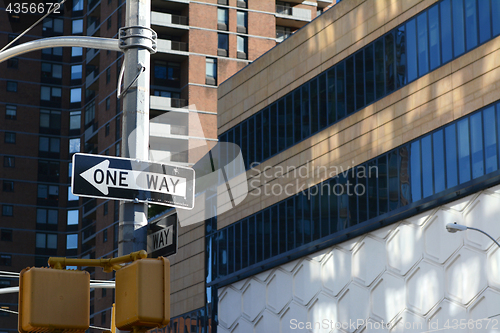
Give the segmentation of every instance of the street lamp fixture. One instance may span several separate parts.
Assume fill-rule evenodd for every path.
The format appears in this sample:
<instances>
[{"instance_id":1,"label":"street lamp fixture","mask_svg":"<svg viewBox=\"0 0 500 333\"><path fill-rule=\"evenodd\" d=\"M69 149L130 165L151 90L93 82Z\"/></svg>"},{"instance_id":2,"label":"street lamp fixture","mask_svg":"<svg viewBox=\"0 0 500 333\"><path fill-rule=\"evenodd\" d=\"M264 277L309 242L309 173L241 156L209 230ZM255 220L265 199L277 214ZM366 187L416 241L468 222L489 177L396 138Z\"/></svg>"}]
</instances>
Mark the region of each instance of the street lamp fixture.
<instances>
[{"instance_id":1,"label":"street lamp fixture","mask_svg":"<svg viewBox=\"0 0 500 333\"><path fill-rule=\"evenodd\" d=\"M451 233L456 233L457 231L474 230L482 233L491 239L496 245L500 247L500 244L491 236L485 232L479 229L458 224L455 222L453 223L448 223L446 226L447 231Z\"/></svg>"}]
</instances>

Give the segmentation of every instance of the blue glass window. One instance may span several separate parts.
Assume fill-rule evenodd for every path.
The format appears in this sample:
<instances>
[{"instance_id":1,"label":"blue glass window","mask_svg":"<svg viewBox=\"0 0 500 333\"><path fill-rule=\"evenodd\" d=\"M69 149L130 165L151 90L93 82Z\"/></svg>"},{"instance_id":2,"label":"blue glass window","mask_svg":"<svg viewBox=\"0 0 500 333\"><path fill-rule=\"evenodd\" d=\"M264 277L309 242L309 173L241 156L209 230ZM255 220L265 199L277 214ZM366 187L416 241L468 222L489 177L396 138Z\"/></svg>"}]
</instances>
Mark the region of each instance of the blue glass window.
<instances>
[{"instance_id":1,"label":"blue glass window","mask_svg":"<svg viewBox=\"0 0 500 333\"><path fill-rule=\"evenodd\" d=\"M381 215L388 212L388 175L387 156L383 156L378 158L378 193L379 203L378 208L380 216Z\"/></svg>"},{"instance_id":2,"label":"blue glass window","mask_svg":"<svg viewBox=\"0 0 500 333\"><path fill-rule=\"evenodd\" d=\"M244 161L246 169L248 169L249 162L249 158L248 153L249 152L248 145L248 132L247 128L248 124L248 121L245 121L241 123L241 144L240 148L241 148Z\"/></svg>"},{"instance_id":3,"label":"blue glass window","mask_svg":"<svg viewBox=\"0 0 500 333\"><path fill-rule=\"evenodd\" d=\"M378 178L378 169L377 165L376 160L374 160L367 163L368 170L366 170L368 179L368 187L367 189L369 210L368 213L368 219L373 218L379 215L378 212L378 197L377 192L378 186L377 182Z\"/></svg>"},{"instance_id":4,"label":"blue glass window","mask_svg":"<svg viewBox=\"0 0 500 333\"><path fill-rule=\"evenodd\" d=\"M249 262L249 248L248 244L249 240L248 225L248 219L244 219L241 224L241 242L239 242L241 245L241 252L239 250L236 252L241 253L241 261L242 268L247 267ZM236 240L239 241L239 239Z\"/></svg>"},{"instance_id":5,"label":"blue glass window","mask_svg":"<svg viewBox=\"0 0 500 333\"><path fill-rule=\"evenodd\" d=\"M365 74L366 96L366 104L372 103L375 99L375 82L374 73L375 75L374 68L374 49L371 43L365 50L364 54L365 58Z\"/></svg>"},{"instance_id":6,"label":"blue glass window","mask_svg":"<svg viewBox=\"0 0 500 333\"><path fill-rule=\"evenodd\" d=\"M270 212L271 216L269 221L271 221L271 223L267 223L271 228L270 235L272 236L270 237L271 243L271 256L275 256L278 255L278 248L280 239L279 236L279 222L278 207L279 206L275 205L271 207Z\"/></svg>"},{"instance_id":7,"label":"blue glass window","mask_svg":"<svg viewBox=\"0 0 500 333\"><path fill-rule=\"evenodd\" d=\"M328 71L328 125L330 125L336 122L336 101L335 80L336 80L335 75L335 68L334 68Z\"/></svg>"},{"instance_id":8,"label":"blue glass window","mask_svg":"<svg viewBox=\"0 0 500 333\"><path fill-rule=\"evenodd\" d=\"M293 104L294 112L294 133L295 141L294 143L301 141L302 137L302 130L301 109L301 90L300 88L296 90L295 90L293 94L293 98L294 102Z\"/></svg>"},{"instance_id":9,"label":"blue glass window","mask_svg":"<svg viewBox=\"0 0 500 333\"><path fill-rule=\"evenodd\" d=\"M257 161L256 160L255 155L255 147L256 149L255 141L256 143L255 136L255 117L251 117L248 122L248 160L247 162L249 167L253 162Z\"/></svg>"},{"instance_id":10,"label":"blue glass window","mask_svg":"<svg viewBox=\"0 0 500 333\"><path fill-rule=\"evenodd\" d=\"M306 201L308 199L301 195L296 195L295 198L295 224L295 246L298 247L304 244L304 231L305 233L303 219L304 213L303 211L304 209L302 201Z\"/></svg>"},{"instance_id":11,"label":"blue glass window","mask_svg":"<svg viewBox=\"0 0 500 333\"><path fill-rule=\"evenodd\" d=\"M438 193L446 189L445 182L445 158L444 145L443 130L439 130L433 134L433 151L434 173L434 180L435 192Z\"/></svg>"},{"instance_id":12,"label":"blue glass window","mask_svg":"<svg viewBox=\"0 0 500 333\"><path fill-rule=\"evenodd\" d=\"M262 119L263 129L262 133L263 145L263 160L264 160L268 159L271 155L270 138L271 138L270 131L271 126L270 125L270 121L269 108L266 108L262 114Z\"/></svg>"},{"instance_id":13,"label":"blue glass window","mask_svg":"<svg viewBox=\"0 0 500 333\"><path fill-rule=\"evenodd\" d=\"M385 72L386 94L392 93L395 89L395 53L394 32L385 35Z\"/></svg>"},{"instance_id":14,"label":"blue glass window","mask_svg":"<svg viewBox=\"0 0 500 333\"><path fill-rule=\"evenodd\" d=\"M458 150L459 166L459 180L461 185L471 179L470 151L469 140L469 119L465 118L457 123Z\"/></svg>"},{"instance_id":15,"label":"blue glass window","mask_svg":"<svg viewBox=\"0 0 500 333\"><path fill-rule=\"evenodd\" d=\"M408 83L416 79L418 75L417 68L418 70L417 59L417 45L416 30L416 26L415 19L411 19L413 20L408 21L406 25L407 44L408 74Z\"/></svg>"},{"instance_id":16,"label":"blue glass window","mask_svg":"<svg viewBox=\"0 0 500 333\"><path fill-rule=\"evenodd\" d=\"M319 129L319 120L318 99L318 79L314 79L310 81L310 91L311 123L311 133L316 133Z\"/></svg>"},{"instance_id":17,"label":"blue glass window","mask_svg":"<svg viewBox=\"0 0 500 333\"><path fill-rule=\"evenodd\" d=\"M271 246L272 242L271 235L271 209L269 208L264 210L263 215L263 231L264 243L263 241L264 249L264 260L265 260L271 257Z\"/></svg>"},{"instance_id":18,"label":"blue glass window","mask_svg":"<svg viewBox=\"0 0 500 333\"><path fill-rule=\"evenodd\" d=\"M358 197L355 193L354 190L357 184L357 180L354 172L352 172L356 169L352 168L350 169L348 175L347 192L349 199L349 224L347 225L352 226L358 224L358 206L357 201Z\"/></svg>"},{"instance_id":19,"label":"blue glass window","mask_svg":"<svg viewBox=\"0 0 500 333\"><path fill-rule=\"evenodd\" d=\"M264 113L260 112L256 115L255 120L256 136L255 147L256 145L255 154L255 160L260 163L263 159L263 128L262 123L263 125L262 116L263 114Z\"/></svg>"},{"instance_id":20,"label":"blue glass window","mask_svg":"<svg viewBox=\"0 0 500 333\"><path fill-rule=\"evenodd\" d=\"M478 42L477 37L478 39L477 19L476 0L465 0L465 12L466 34L467 50L471 50L473 48L477 46ZM487 0L479 0L482 1L487 2Z\"/></svg>"},{"instance_id":21,"label":"blue glass window","mask_svg":"<svg viewBox=\"0 0 500 333\"><path fill-rule=\"evenodd\" d=\"M228 228L228 274L230 274L234 272L235 268L235 236L234 232L235 226L233 225ZM236 268L236 270L240 269L239 261L237 259L238 265ZM240 228L240 224L237 224L238 229ZM237 248L241 249L241 246ZM239 257L238 255L238 259L240 259Z\"/></svg>"},{"instance_id":22,"label":"blue glass window","mask_svg":"<svg viewBox=\"0 0 500 333\"><path fill-rule=\"evenodd\" d=\"M348 115L354 112L355 110L355 94L354 71L354 57L351 57L346 60L346 105L347 113Z\"/></svg>"},{"instance_id":23,"label":"blue glass window","mask_svg":"<svg viewBox=\"0 0 500 333\"><path fill-rule=\"evenodd\" d=\"M428 62L428 45L427 16L427 12L424 12L417 17L417 24L418 46L418 68L419 76L422 76L428 73L429 69Z\"/></svg>"},{"instance_id":24,"label":"blue glass window","mask_svg":"<svg viewBox=\"0 0 500 333\"><path fill-rule=\"evenodd\" d=\"M311 208L311 218L312 240L316 240L320 238L321 237L320 218L320 196L318 195L312 195L310 196Z\"/></svg>"},{"instance_id":25,"label":"blue glass window","mask_svg":"<svg viewBox=\"0 0 500 333\"><path fill-rule=\"evenodd\" d=\"M356 88L356 109L360 109L360 108L364 107L365 103L364 102L364 86L365 82L364 77L364 60L363 51L360 51L362 52L358 52L355 56Z\"/></svg>"},{"instance_id":26,"label":"blue glass window","mask_svg":"<svg viewBox=\"0 0 500 333\"><path fill-rule=\"evenodd\" d=\"M407 84L406 71L407 60L406 49L406 37L405 26L403 25L396 30L396 75L397 73L396 81L397 89ZM367 89L367 105L368 103L368 88ZM366 66L368 65L368 61L366 59ZM368 84L367 82L367 88Z\"/></svg>"},{"instance_id":27,"label":"blue glass window","mask_svg":"<svg viewBox=\"0 0 500 333\"><path fill-rule=\"evenodd\" d=\"M320 191L321 199L321 218L320 216L321 224L321 233L320 237L324 237L330 234L329 227L330 229L329 216L329 202L331 194L331 191L329 186L329 182L324 182L321 187L321 193Z\"/></svg>"},{"instance_id":28,"label":"blue glass window","mask_svg":"<svg viewBox=\"0 0 500 333\"><path fill-rule=\"evenodd\" d=\"M368 197L367 190L368 186L367 185L368 177L366 173L366 165L362 165L356 169L357 180L357 184L354 191L355 196L358 197L358 213L359 223L366 221L368 217Z\"/></svg>"},{"instance_id":29,"label":"blue glass window","mask_svg":"<svg viewBox=\"0 0 500 333\"><path fill-rule=\"evenodd\" d=\"M327 83L326 72L319 77L319 130L325 129L328 124L327 103Z\"/></svg>"},{"instance_id":30,"label":"blue glass window","mask_svg":"<svg viewBox=\"0 0 500 333\"><path fill-rule=\"evenodd\" d=\"M447 188L452 188L458 184L458 169L457 171L458 163L457 147L456 132L456 123L446 127L445 130L445 144L446 160L446 164Z\"/></svg>"},{"instance_id":31,"label":"blue glass window","mask_svg":"<svg viewBox=\"0 0 500 333\"><path fill-rule=\"evenodd\" d=\"M439 16L438 9L440 8L436 5L429 9L428 13L429 15L428 19L429 25L429 44L430 66L430 70L434 70L441 65L440 52L439 22Z\"/></svg>"},{"instance_id":32,"label":"blue glass window","mask_svg":"<svg viewBox=\"0 0 500 333\"><path fill-rule=\"evenodd\" d=\"M486 173L490 173L498 169L497 140L497 136L495 126L495 108L492 106L483 111L484 134L485 142L484 144L485 148L485 163Z\"/></svg>"},{"instance_id":33,"label":"blue glass window","mask_svg":"<svg viewBox=\"0 0 500 333\"><path fill-rule=\"evenodd\" d=\"M464 30L464 17L463 0L453 0L452 4L453 22L453 36L454 52L454 56L457 57L464 53L465 49L465 43L464 39L465 35Z\"/></svg>"},{"instance_id":34,"label":"blue glass window","mask_svg":"<svg viewBox=\"0 0 500 333\"><path fill-rule=\"evenodd\" d=\"M493 35L494 37L500 34L500 20L498 19L500 16L500 0L491 0L491 5L492 21L492 25Z\"/></svg>"},{"instance_id":35,"label":"blue glass window","mask_svg":"<svg viewBox=\"0 0 500 333\"><path fill-rule=\"evenodd\" d=\"M286 209L287 213L286 217L287 221L287 251L291 250L291 249L295 248L295 230L296 232L295 225L295 210L294 197L292 197L286 200Z\"/></svg>"},{"instance_id":36,"label":"blue glass window","mask_svg":"<svg viewBox=\"0 0 500 333\"><path fill-rule=\"evenodd\" d=\"M452 37L451 9L450 0L444 0L440 3L441 31L442 54L442 58L443 64L451 60L453 56Z\"/></svg>"},{"instance_id":37,"label":"blue glass window","mask_svg":"<svg viewBox=\"0 0 500 333\"><path fill-rule=\"evenodd\" d=\"M388 170L389 204L389 210L391 211L399 207L399 174L398 170L399 162L399 158L396 150L388 154L389 163L388 164Z\"/></svg>"},{"instance_id":38,"label":"blue glass window","mask_svg":"<svg viewBox=\"0 0 500 333\"><path fill-rule=\"evenodd\" d=\"M278 117L277 110L277 103L275 103L271 105L270 110L270 123L269 121L270 127L270 152L271 156L275 155L277 153L278 149L278 134L277 136L278 129L278 125L277 121Z\"/></svg>"},{"instance_id":39,"label":"blue glass window","mask_svg":"<svg viewBox=\"0 0 500 333\"><path fill-rule=\"evenodd\" d=\"M383 37L375 42L375 69L376 91L376 99L382 98L385 94L385 83L384 76L385 78L384 57L384 52Z\"/></svg>"},{"instance_id":40,"label":"blue glass window","mask_svg":"<svg viewBox=\"0 0 500 333\"><path fill-rule=\"evenodd\" d=\"M256 245L257 243L256 250L257 253L256 258L256 262L259 262L263 260L264 256L264 216L263 212L259 212L256 217L256 228L257 236Z\"/></svg>"},{"instance_id":41,"label":"blue glass window","mask_svg":"<svg viewBox=\"0 0 500 333\"><path fill-rule=\"evenodd\" d=\"M330 189L329 201L330 207L329 217L330 221L330 233L333 233L339 230L338 227L338 215L339 211L338 206L338 201L337 188L336 186L337 182L337 178L333 178L329 181Z\"/></svg>"},{"instance_id":42,"label":"blue glass window","mask_svg":"<svg viewBox=\"0 0 500 333\"><path fill-rule=\"evenodd\" d=\"M249 217L248 222L249 247L249 265L252 265L256 263L256 251L257 247L256 230L255 215Z\"/></svg>"},{"instance_id":43,"label":"blue glass window","mask_svg":"<svg viewBox=\"0 0 500 333\"><path fill-rule=\"evenodd\" d=\"M421 180L421 164L420 145L420 141L416 141L411 144L410 161L410 168L411 172L410 179L411 187L412 201L416 201L422 199Z\"/></svg>"},{"instance_id":44,"label":"blue glass window","mask_svg":"<svg viewBox=\"0 0 500 333\"><path fill-rule=\"evenodd\" d=\"M285 100L283 97L278 103L278 152L282 151L286 149L286 126L287 124L285 116Z\"/></svg>"},{"instance_id":45,"label":"blue glass window","mask_svg":"<svg viewBox=\"0 0 500 333\"><path fill-rule=\"evenodd\" d=\"M346 116L345 105L345 85L344 66L344 62L340 62L336 67L337 80L336 84L337 100L337 120L339 120Z\"/></svg>"},{"instance_id":46,"label":"blue glass window","mask_svg":"<svg viewBox=\"0 0 500 333\"><path fill-rule=\"evenodd\" d=\"M302 121L301 126L302 124L302 139L303 139L307 137L311 134L310 129L310 107L309 100L310 102L309 91L309 83L307 83L302 86L302 108L301 106Z\"/></svg>"},{"instance_id":47,"label":"blue glass window","mask_svg":"<svg viewBox=\"0 0 500 333\"><path fill-rule=\"evenodd\" d=\"M286 203L287 202L283 201L279 203L279 213L278 211L279 217L279 253L283 253L286 252L287 248L287 222L286 207Z\"/></svg>"},{"instance_id":48,"label":"blue glass window","mask_svg":"<svg viewBox=\"0 0 500 333\"><path fill-rule=\"evenodd\" d=\"M292 146L294 141L294 133L293 129L294 125L294 116L295 116L293 111L293 98L292 94L290 94L286 96L286 107L285 105L286 111L286 144L287 148Z\"/></svg>"},{"instance_id":49,"label":"blue glass window","mask_svg":"<svg viewBox=\"0 0 500 333\"><path fill-rule=\"evenodd\" d=\"M431 135L428 135L421 139L421 146L422 156L421 166L422 168L422 182L423 198L433 195L433 169L432 154L426 153L432 151L432 146Z\"/></svg>"},{"instance_id":50,"label":"blue glass window","mask_svg":"<svg viewBox=\"0 0 500 333\"><path fill-rule=\"evenodd\" d=\"M491 18L490 1L478 0L479 23L479 40L481 44L485 42L491 38Z\"/></svg>"},{"instance_id":51,"label":"blue glass window","mask_svg":"<svg viewBox=\"0 0 500 333\"><path fill-rule=\"evenodd\" d=\"M483 140L483 133L482 124L481 113L476 113L470 117L471 147L472 169L472 178L474 179L484 175L484 163Z\"/></svg>"}]
</instances>

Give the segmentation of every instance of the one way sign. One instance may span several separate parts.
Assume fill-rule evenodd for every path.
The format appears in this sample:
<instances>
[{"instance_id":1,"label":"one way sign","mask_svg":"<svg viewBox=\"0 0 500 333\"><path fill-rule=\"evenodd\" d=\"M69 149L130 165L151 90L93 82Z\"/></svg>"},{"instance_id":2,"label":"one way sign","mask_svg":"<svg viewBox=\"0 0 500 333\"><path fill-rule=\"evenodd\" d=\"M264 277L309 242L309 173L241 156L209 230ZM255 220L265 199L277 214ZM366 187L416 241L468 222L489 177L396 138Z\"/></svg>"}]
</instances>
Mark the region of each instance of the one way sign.
<instances>
[{"instance_id":1,"label":"one way sign","mask_svg":"<svg viewBox=\"0 0 500 333\"><path fill-rule=\"evenodd\" d=\"M75 154L73 158L72 191L74 195L109 199L126 200L137 200L141 202L146 202L171 206L186 209L192 209L194 204L194 191L195 171L191 168L123 158L86 154Z\"/></svg>"}]
</instances>

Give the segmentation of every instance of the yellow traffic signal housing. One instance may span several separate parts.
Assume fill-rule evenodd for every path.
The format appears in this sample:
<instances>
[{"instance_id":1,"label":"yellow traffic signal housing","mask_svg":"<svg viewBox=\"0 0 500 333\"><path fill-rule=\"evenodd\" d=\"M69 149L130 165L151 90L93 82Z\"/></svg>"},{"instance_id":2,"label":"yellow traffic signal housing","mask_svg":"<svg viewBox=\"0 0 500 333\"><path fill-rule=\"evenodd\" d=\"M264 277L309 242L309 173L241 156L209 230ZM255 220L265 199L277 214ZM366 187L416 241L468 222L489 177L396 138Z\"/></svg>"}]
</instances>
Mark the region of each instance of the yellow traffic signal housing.
<instances>
[{"instance_id":1,"label":"yellow traffic signal housing","mask_svg":"<svg viewBox=\"0 0 500 333\"><path fill-rule=\"evenodd\" d=\"M155 259L145 259L137 260L130 264L116 271L115 286L116 303L115 304L115 321L117 329L130 331L135 327L151 328L164 326L168 324L170 320L170 264L168 259L162 257Z\"/></svg>"},{"instance_id":2,"label":"yellow traffic signal housing","mask_svg":"<svg viewBox=\"0 0 500 333\"><path fill-rule=\"evenodd\" d=\"M18 328L19 332L50 332L55 331L62 332L83 333L89 328L90 302L90 276L88 272L45 268L26 268L20 272L19 289L19 305Z\"/></svg>"}]
</instances>

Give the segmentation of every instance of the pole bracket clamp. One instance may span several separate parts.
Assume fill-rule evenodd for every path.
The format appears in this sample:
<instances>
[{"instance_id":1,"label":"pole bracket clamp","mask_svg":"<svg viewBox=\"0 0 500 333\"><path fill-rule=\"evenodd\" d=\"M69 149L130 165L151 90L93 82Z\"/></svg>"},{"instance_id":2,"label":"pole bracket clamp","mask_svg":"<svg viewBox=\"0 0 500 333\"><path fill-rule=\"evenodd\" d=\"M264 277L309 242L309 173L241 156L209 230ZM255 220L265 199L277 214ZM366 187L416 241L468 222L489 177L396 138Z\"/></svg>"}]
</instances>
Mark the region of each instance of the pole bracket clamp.
<instances>
[{"instance_id":1,"label":"pole bracket clamp","mask_svg":"<svg viewBox=\"0 0 500 333\"><path fill-rule=\"evenodd\" d=\"M119 29L119 45L120 49L125 50L131 48L141 48L146 49L152 54L157 53L157 35L155 31L149 28L142 26L130 26L128 27L123 27Z\"/></svg>"}]
</instances>

